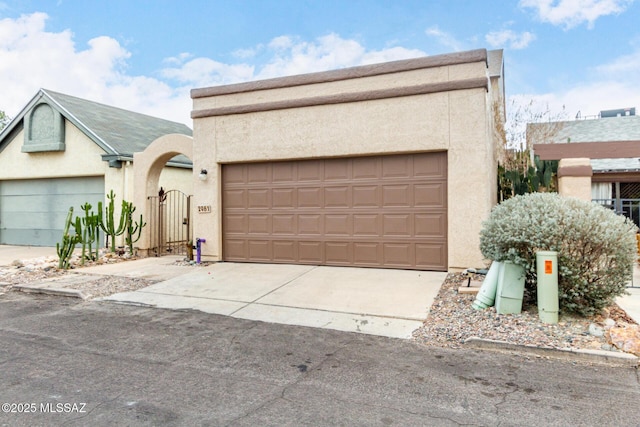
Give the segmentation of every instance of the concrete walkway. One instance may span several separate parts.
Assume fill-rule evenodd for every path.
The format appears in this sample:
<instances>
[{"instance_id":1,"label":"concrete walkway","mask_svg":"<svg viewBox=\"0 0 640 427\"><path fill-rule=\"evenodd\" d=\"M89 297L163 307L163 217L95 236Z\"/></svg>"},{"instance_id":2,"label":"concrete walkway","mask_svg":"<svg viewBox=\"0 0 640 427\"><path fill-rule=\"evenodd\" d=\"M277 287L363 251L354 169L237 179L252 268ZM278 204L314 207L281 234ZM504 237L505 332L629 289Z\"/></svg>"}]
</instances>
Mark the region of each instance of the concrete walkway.
<instances>
[{"instance_id":1,"label":"concrete walkway","mask_svg":"<svg viewBox=\"0 0 640 427\"><path fill-rule=\"evenodd\" d=\"M356 332L399 338L409 338L413 330L420 327L446 276L445 272L435 272L271 264L218 263L203 267L192 267L189 272L137 291L117 294L108 297L103 300L175 309L191 309L245 319ZM116 264L82 269L82 273L99 274ZM137 277L146 277L139 268L136 273ZM130 275L112 271L111 275ZM140 261L133 261L125 264L132 264Z\"/></svg>"}]
</instances>

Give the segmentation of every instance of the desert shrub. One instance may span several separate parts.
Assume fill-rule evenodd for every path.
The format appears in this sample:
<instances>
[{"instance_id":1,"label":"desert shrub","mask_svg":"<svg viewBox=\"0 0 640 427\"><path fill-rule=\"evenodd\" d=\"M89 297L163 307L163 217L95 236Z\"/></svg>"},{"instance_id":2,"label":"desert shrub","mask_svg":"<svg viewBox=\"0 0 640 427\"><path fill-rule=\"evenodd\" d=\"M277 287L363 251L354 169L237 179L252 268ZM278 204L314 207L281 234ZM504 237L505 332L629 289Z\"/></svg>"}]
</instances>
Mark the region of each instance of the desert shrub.
<instances>
[{"instance_id":1,"label":"desert shrub","mask_svg":"<svg viewBox=\"0 0 640 427\"><path fill-rule=\"evenodd\" d=\"M483 223L480 239L480 246L483 256L494 261L511 261L524 267L527 273L526 286L531 295L536 296L536 251L549 250L558 251L558 277L560 310L590 316L612 303L614 298L624 293L626 284L632 277L633 264L638 259L635 235L637 228L631 221L595 203L572 198L563 197L550 193L535 193L512 198L494 207L487 221Z\"/></svg>"}]
</instances>

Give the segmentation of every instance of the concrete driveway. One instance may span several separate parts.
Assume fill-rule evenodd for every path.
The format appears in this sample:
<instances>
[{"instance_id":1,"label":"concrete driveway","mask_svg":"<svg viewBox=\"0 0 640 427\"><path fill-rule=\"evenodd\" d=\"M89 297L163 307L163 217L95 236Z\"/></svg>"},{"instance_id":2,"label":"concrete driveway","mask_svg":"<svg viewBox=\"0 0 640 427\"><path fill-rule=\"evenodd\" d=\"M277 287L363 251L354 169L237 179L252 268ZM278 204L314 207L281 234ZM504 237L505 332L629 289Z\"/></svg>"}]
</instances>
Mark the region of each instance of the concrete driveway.
<instances>
[{"instance_id":1,"label":"concrete driveway","mask_svg":"<svg viewBox=\"0 0 640 427\"><path fill-rule=\"evenodd\" d=\"M251 320L355 332L398 338L409 338L414 330L421 326L447 274L443 272L273 264L231 263L222 262L203 266L182 266L174 264L182 256L148 257L125 262L73 269L77 273L150 279L160 283L136 291L111 295L102 300L170 309L189 309ZM56 256L55 248L0 245L0 266L9 266L15 259L25 261L35 258ZM77 276L59 280L78 280Z\"/></svg>"},{"instance_id":2,"label":"concrete driveway","mask_svg":"<svg viewBox=\"0 0 640 427\"><path fill-rule=\"evenodd\" d=\"M202 267L190 267L188 272L134 292L115 294L103 300L173 309L191 309L245 319L356 332L399 338L409 338L413 330L420 327L447 273L440 272L271 264L231 263L218 263ZM83 272L98 274L108 268L118 268L116 265L85 268ZM139 277L145 277L139 268L135 273ZM125 263L131 267L140 260ZM156 258L158 263L167 258ZM111 271L112 275L123 274Z\"/></svg>"}]
</instances>

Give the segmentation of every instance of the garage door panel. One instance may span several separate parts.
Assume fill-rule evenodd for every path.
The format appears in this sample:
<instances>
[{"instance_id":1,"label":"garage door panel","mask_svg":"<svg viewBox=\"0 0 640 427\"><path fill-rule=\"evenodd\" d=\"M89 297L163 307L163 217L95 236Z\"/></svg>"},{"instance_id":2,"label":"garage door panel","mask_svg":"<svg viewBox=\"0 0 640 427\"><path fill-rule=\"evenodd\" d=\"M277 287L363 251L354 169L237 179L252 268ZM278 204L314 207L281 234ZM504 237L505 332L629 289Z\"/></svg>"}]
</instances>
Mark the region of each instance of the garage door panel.
<instances>
[{"instance_id":1,"label":"garage door panel","mask_svg":"<svg viewBox=\"0 0 640 427\"><path fill-rule=\"evenodd\" d=\"M354 265L373 266L378 266L381 264L382 254L381 244L374 242L353 242L353 249L354 257L353 255Z\"/></svg>"},{"instance_id":2,"label":"garage door panel","mask_svg":"<svg viewBox=\"0 0 640 427\"><path fill-rule=\"evenodd\" d=\"M436 212L423 214L419 213L415 214L414 219L414 234L419 237L432 237L443 239L446 237L446 212Z\"/></svg>"},{"instance_id":3,"label":"garage door panel","mask_svg":"<svg viewBox=\"0 0 640 427\"><path fill-rule=\"evenodd\" d=\"M322 219L321 215L317 214L300 214L298 217L298 230L296 234L310 236L308 235L318 236L322 234Z\"/></svg>"},{"instance_id":4,"label":"garage door panel","mask_svg":"<svg viewBox=\"0 0 640 427\"><path fill-rule=\"evenodd\" d=\"M324 234L328 236L343 236L347 237L352 235L352 222L351 215L347 214L324 214Z\"/></svg>"},{"instance_id":5,"label":"garage door panel","mask_svg":"<svg viewBox=\"0 0 640 427\"><path fill-rule=\"evenodd\" d=\"M273 261L282 262L296 262L297 250L297 242L293 241L273 241L272 245L273 251Z\"/></svg>"},{"instance_id":6,"label":"garage door panel","mask_svg":"<svg viewBox=\"0 0 640 427\"><path fill-rule=\"evenodd\" d=\"M291 209L295 208L296 204L296 191L292 188L273 188L272 191L272 209Z\"/></svg>"},{"instance_id":7,"label":"garage door panel","mask_svg":"<svg viewBox=\"0 0 640 427\"><path fill-rule=\"evenodd\" d=\"M247 209L265 209L269 208L270 204L269 196L270 194L269 190L265 189L250 189L247 193Z\"/></svg>"},{"instance_id":8,"label":"garage door panel","mask_svg":"<svg viewBox=\"0 0 640 427\"><path fill-rule=\"evenodd\" d=\"M97 211L97 203L104 200L104 177L77 177L71 178L21 180L0 182L0 244L30 245L37 246L54 246L61 238L69 208L74 206L74 216L82 216L81 205L88 203L92 205L94 212Z\"/></svg>"},{"instance_id":9,"label":"garage door panel","mask_svg":"<svg viewBox=\"0 0 640 427\"><path fill-rule=\"evenodd\" d=\"M366 157L360 158L353 159L353 165L352 163L353 173L353 179L356 180L372 179L376 180L379 179L379 169L380 159L373 157Z\"/></svg>"},{"instance_id":10,"label":"garage door panel","mask_svg":"<svg viewBox=\"0 0 640 427\"><path fill-rule=\"evenodd\" d=\"M434 178L439 179L443 176L446 176L446 163L441 161L440 157L429 153L423 153L413 156L414 177L421 178Z\"/></svg>"},{"instance_id":11,"label":"garage door panel","mask_svg":"<svg viewBox=\"0 0 640 427\"><path fill-rule=\"evenodd\" d=\"M324 167L324 181L344 181L349 180L350 176L349 172L350 168L350 161L347 159L334 159L329 162L325 162Z\"/></svg>"},{"instance_id":12,"label":"garage door panel","mask_svg":"<svg viewBox=\"0 0 640 427\"><path fill-rule=\"evenodd\" d=\"M385 185L382 187L383 201L383 208L392 207L402 207L407 208L411 206L413 199L411 194L412 190L412 186L404 184L406 185Z\"/></svg>"},{"instance_id":13,"label":"garage door panel","mask_svg":"<svg viewBox=\"0 0 640 427\"><path fill-rule=\"evenodd\" d=\"M431 184L422 184L414 186L414 193L415 207L441 207L446 206L446 187L441 183L433 183Z\"/></svg>"},{"instance_id":14,"label":"garage door panel","mask_svg":"<svg viewBox=\"0 0 640 427\"><path fill-rule=\"evenodd\" d=\"M353 202L352 206L355 208L376 208L380 206L380 186L376 185L368 185L366 186L354 186L352 189L353 198Z\"/></svg>"},{"instance_id":15,"label":"garage door panel","mask_svg":"<svg viewBox=\"0 0 640 427\"><path fill-rule=\"evenodd\" d=\"M271 257L270 242L266 240L249 240L248 243L248 255L250 259L258 261L269 261Z\"/></svg>"},{"instance_id":16,"label":"garage door panel","mask_svg":"<svg viewBox=\"0 0 640 427\"><path fill-rule=\"evenodd\" d=\"M324 206L328 208L349 208L351 199L350 192L350 188L347 186L343 186L339 187L329 187L324 189Z\"/></svg>"},{"instance_id":17,"label":"garage door panel","mask_svg":"<svg viewBox=\"0 0 640 427\"><path fill-rule=\"evenodd\" d=\"M247 230L250 235L262 234L266 235L270 234L271 230L270 223L270 216L266 214L252 214L248 216L248 226Z\"/></svg>"},{"instance_id":18,"label":"garage door panel","mask_svg":"<svg viewBox=\"0 0 640 427\"><path fill-rule=\"evenodd\" d=\"M298 243L298 247L299 261L305 263L322 264L324 263L323 250L323 243L319 241L302 241Z\"/></svg>"},{"instance_id":19,"label":"garage door panel","mask_svg":"<svg viewBox=\"0 0 640 427\"><path fill-rule=\"evenodd\" d=\"M272 235L284 235L295 236L297 227L297 216L293 214L273 214L272 219Z\"/></svg>"},{"instance_id":20,"label":"garage door panel","mask_svg":"<svg viewBox=\"0 0 640 427\"><path fill-rule=\"evenodd\" d=\"M353 213L353 235L357 237L376 237L380 236L380 214L359 214Z\"/></svg>"},{"instance_id":21,"label":"garage door panel","mask_svg":"<svg viewBox=\"0 0 640 427\"><path fill-rule=\"evenodd\" d=\"M239 189L234 190L225 190L223 196L227 208L232 209L244 209L247 207L245 195L248 190Z\"/></svg>"},{"instance_id":22,"label":"garage door panel","mask_svg":"<svg viewBox=\"0 0 640 427\"><path fill-rule=\"evenodd\" d=\"M353 256L352 255L352 244L348 242L325 242L325 257L327 262L333 265L351 265Z\"/></svg>"},{"instance_id":23,"label":"garage door panel","mask_svg":"<svg viewBox=\"0 0 640 427\"><path fill-rule=\"evenodd\" d=\"M279 162L273 163L272 174L272 178L274 183L292 183L296 181L296 164L293 162Z\"/></svg>"},{"instance_id":24,"label":"garage door panel","mask_svg":"<svg viewBox=\"0 0 640 427\"><path fill-rule=\"evenodd\" d=\"M321 208L323 202L322 193L322 189L319 187L312 187L308 188L299 188L297 192L298 208Z\"/></svg>"},{"instance_id":25,"label":"garage door panel","mask_svg":"<svg viewBox=\"0 0 640 427\"><path fill-rule=\"evenodd\" d=\"M441 244L428 244L420 243L422 244L416 244L415 254L416 252L416 265L425 269L437 269L446 262L446 248Z\"/></svg>"},{"instance_id":26,"label":"garage door panel","mask_svg":"<svg viewBox=\"0 0 640 427\"><path fill-rule=\"evenodd\" d=\"M238 239L228 238L225 239L223 248L225 253L225 257L227 260L244 261L249 260L247 257L248 252L247 247L247 242L243 239Z\"/></svg>"},{"instance_id":27,"label":"garage door panel","mask_svg":"<svg viewBox=\"0 0 640 427\"><path fill-rule=\"evenodd\" d=\"M247 231L248 227L247 220L247 215L241 214L226 214L224 217L224 226L227 233L234 234L243 234Z\"/></svg>"},{"instance_id":28,"label":"garage door panel","mask_svg":"<svg viewBox=\"0 0 640 427\"><path fill-rule=\"evenodd\" d=\"M36 223L38 226L37 230L44 230L49 229L53 230L57 229L60 230L60 235L62 234L61 230L65 223L68 214L68 210L64 212L54 212L50 213L44 212L28 212L24 211L10 212L4 212L3 215L2 225L3 229L28 230L33 229ZM76 213L74 210L74 216Z\"/></svg>"},{"instance_id":29,"label":"garage door panel","mask_svg":"<svg viewBox=\"0 0 640 427\"><path fill-rule=\"evenodd\" d=\"M383 214L383 237L409 237L413 234L412 219L412 215L408 214Z\"/></svg>"},{"instance_id":30,"label":"garage door panel","mask_svg":"<svg viewBox=\"0 0 640 427\"><path fill-rule=\"evenodd\" d=\"M234 168L230 168L223 174L222 179L222 184L242 184L246 183L246 167L236 167Z\"/></svg>"},{"instance_id":31,"label":"garage door panel","mask_svg":"<svg viewBox=\"0 0 640 427\"><path fill-rule=\"evenodd\" d=\"M411 166L411 162L412 158L407 156L390 156L382 159L382 180L397 178L408 178L412 175Z\"/></svg>"},{"instance_id":32,"label":"garage door panel","mask_svg":"<svg viewBox=\"0 0 640 427\"><path fill-rule=\"evenodd\" d=\"M249 184L266 184L270 182L271 174L271 169L268 164L262 163L255 163L247 165L247 169L246 182Z\"/></svg>"},{"instance_id":33,"label":"garage door panel","mask_svg":"<svg viewBox=\"0 0 640 427\"><path fill-rule=\"evenodd\" d=\"M272 262L446 270L447 216L446 153L423 153L419 154L277 162L241 165L223 165L223 259L262 262Z\"/></svg>"},{"instance_id":34,"label":"garage door panel","mask_svg":"<svg viewBox=\"0 0 640 427\"><path fill-rule=\"evenodd\" d=\"M396 243L385 243L382 245L383 253L383 262L385 265L397 267L410 267L413 263L413 250L412 252L413 245L408 242L405 243L401 242Z\"/></svg>"},{"instance_id":35,"label":"garage door panel","mask_svg":"<svg viewBox=\"0 0 640 427\"><path fill-rule=\"evenodd\" d=\"M316 182L321 181L321 176L322 164L319 162L299 162L298 165L298 181L303 182Z\"/></svg>"}]
</instances>

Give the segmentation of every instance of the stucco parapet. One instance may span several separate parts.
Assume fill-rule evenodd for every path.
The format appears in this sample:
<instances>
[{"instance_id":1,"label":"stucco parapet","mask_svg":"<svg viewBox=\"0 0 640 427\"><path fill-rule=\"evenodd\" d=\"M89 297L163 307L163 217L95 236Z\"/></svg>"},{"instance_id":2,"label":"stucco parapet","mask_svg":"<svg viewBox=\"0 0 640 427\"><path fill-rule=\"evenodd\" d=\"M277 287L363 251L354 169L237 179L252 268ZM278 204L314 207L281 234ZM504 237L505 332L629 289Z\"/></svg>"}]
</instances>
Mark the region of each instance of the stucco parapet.
<instances>
[{"instance_id":1,"label":"stucco parapet","mask_svg":"<svg viewBox=\"0 0 640 427\"><path fill-rule=\"evenodd\" d=\"M237 93L322 83L381 75L413 70L446 66L476 62L483 62L487 65L487 49L478 49L470 51L439 55L361 66L323 72L305 74L287 77L283 77L214 87L191 89L191 95L193 99Z\"/></svg>"},{"instance_id":2,"label":"stucco parapet","mask_svg":"<svg viewBox=\"0 0 640 427\"><path fill-rule=\"evenodd\" d=\"M251 104L229 106L192 111L191 115L192 119L238 114L242 114L265 111L298 108L321 105L329 105L353 102L359 102L400 97L470 89L482 88L488 91L489 83L486 77L409 86L367 91L303 98Z\"/></svg>"}]
</instances>

